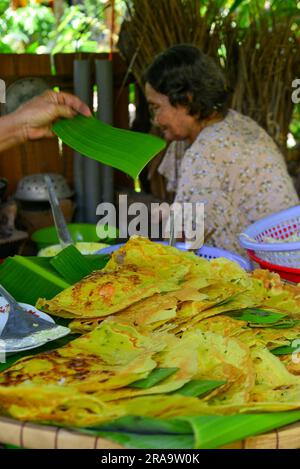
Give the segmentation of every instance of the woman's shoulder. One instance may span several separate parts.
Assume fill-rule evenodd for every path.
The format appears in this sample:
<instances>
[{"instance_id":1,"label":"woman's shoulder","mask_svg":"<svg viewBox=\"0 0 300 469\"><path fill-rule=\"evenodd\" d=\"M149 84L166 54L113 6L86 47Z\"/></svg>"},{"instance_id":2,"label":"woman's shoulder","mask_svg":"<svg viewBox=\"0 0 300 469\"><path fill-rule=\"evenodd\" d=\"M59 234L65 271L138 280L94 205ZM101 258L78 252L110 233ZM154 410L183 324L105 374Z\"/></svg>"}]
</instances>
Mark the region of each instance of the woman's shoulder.
<instances>
[{"instance_id":1,"label":"woman's shoulder","mask_svg":"<svg viewBox=\"0 0 300 469\"><path fill-rule=\"evenodd\" d=\"M229 109L224 119L204 129L199 135L197 139L197 144L206 146L217 145L221 148L225 146L226 148L233 147L243 149L249 147L253 148L262 146L265 148L276 150L277 148L275 143L266 131L256 122L251 118L233 109Z\"/></svg>"},{"instance_id":2,"label":"woman's shoulder","mask_svg":"<svg viewBox=\"0 0 300 469\"><path fill-rule=\"evenodd\" d=\"M236 135L247 141L247 140L251 140L253 144L252 140L258 142L261 138L270 142L268 143L274 142L270 135L265 131L261 125L252 118L237 111L232 109L230 109L224 121L228 128L228 131L234 135Z\"/></svg>"},{"instance_id":3,"label":"woman's shoulder","mask_svg":"<svg viewBox=\"0 0 300 469\"><path fill-rule=\"evenodd\" d=\"M252 118L237 111L233 109L229 109L227 114L223 121L224 127L228 127L231 132L239 134L242 131L246 130L250 132L254 130L256 132L261 131L265 132L263 128Z\"/></svg>"}]
</instances>

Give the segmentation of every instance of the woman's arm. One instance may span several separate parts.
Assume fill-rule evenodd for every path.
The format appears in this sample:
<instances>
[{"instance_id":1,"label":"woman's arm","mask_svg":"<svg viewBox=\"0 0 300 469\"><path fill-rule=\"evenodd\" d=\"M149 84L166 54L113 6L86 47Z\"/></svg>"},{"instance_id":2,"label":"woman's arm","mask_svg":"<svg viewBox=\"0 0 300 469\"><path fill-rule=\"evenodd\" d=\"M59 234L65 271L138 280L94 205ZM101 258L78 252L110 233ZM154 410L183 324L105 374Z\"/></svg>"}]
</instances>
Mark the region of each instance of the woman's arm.
<instances>
[{"instance_id":1,"label":"woman's arm","mask_svg":"<svg viewBox=\"0 0 300 469\"><path fill-rule=\"evenodd\" d=\"M18 126L12 114L8 115L0 118L0 152L5 150L11 147L25 142L25 135L22 131L22 127Z\"/></svg>"},{"instance_id":2,"label":"woman's arm","mask_svg":"<svg viewBox=\"0 0 300 469\"><path fill-rule=\"evenodd\" d=\"M62 117L67 118L71 118L79 113L88 117L92 115L87 105L74 95L62 92L58 93L50 90L26 103L12 113L0 118L0 152L11 147L25 142L29 140L34 140L53 136L51 129L52 125L57 119Z\"/></svg>"}]
</instances>

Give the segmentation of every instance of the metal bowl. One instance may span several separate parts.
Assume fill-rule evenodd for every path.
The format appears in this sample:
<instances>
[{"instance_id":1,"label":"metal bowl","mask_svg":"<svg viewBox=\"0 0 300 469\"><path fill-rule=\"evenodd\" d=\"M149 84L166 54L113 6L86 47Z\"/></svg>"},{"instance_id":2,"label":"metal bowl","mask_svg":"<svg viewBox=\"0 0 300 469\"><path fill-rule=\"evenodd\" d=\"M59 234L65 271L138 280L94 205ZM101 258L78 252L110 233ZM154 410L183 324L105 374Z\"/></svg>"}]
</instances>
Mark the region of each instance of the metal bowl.
<instances>
[{"instance_id":1,"label":"metal bowl","mask_svg":"<svg viewBox=\"0 0 300 469\"><path fill-rule=\"evenodd\" d=\"M73 193L68 184L63 176L59 174L49 173L42 173L40 174L36 174L30 175L25 177L19 181L15 195L15 198L22 201L47 201L49 200L47 187L44 178L46 174L50 177L54 185L58 199L62 199L72 197Z\"/></svg>"}]
</instances>

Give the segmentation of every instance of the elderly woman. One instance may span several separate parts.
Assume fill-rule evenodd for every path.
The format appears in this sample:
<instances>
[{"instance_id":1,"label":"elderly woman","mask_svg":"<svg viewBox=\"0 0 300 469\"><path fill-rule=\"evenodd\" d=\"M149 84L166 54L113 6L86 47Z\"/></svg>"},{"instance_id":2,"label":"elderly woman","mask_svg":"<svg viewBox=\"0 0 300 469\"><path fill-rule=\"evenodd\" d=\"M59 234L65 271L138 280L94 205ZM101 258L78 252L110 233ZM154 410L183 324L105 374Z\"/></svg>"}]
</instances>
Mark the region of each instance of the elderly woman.
<instances>
[{"instance_id":1,"label":"elderly woman","mask_svg":"<svg viewBox=\"0 0 300 469\"><path fill-rule=\"evenodd\" d=\"M166 140L172 142L158 171L167 178L167 189L175 192L175 202L203 202L205 206L205 230L213 233L210 242L219 247L241 252L237 236L251 223L272 213L299 203L298 197L286 168L283 156L270 136L250 118L228 108L229 93L222 72L212 59L205 55L197 47L182 44L170 48L158 55L145 73L145 91L154 122L161 130Z\"/></svg>"}]
</instances>

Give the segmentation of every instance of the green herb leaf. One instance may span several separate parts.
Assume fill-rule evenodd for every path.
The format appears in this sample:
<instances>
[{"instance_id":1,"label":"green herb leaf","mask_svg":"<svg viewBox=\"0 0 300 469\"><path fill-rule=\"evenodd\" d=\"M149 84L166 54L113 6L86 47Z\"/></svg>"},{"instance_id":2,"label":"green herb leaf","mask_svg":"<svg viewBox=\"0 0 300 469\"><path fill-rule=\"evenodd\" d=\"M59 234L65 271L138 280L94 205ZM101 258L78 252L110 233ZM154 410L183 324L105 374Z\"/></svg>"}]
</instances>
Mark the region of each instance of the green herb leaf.
<instances>
[{"instance_id":1,"label":"green herb leaf","mask_svg":"<svg viewBox=\"0 0 300 469\"><path fill-rule=\"evenodd\" d=\"M273 328L279 329L288 328L292 328L298 324L299 322L299 320L287 319L283 321L281 321L271 326Z\"/></svg>"},{"instance_id":2,"label":"green herb leaf","mask_svg":"<svg viewBox=\"0 0 300 469\"><path fill-rule=\"evenodd\" d=\"M237 311L233 311L225 313L226 315L238 320L243 320L255 325L264 324L274 324L280 321L288 316L287 314L274 312L255 308L247 308L242 310Z\"/></svg>"},{"instance_id":3,"label":"green herb leaf","mask_svg":"<svg viewBox=\"0 0 300 469\"><path fill-rule=\"evenodd\" d=\"M270 350L270 352L277 356L291 354L299 348L300 347L293 347L290 343L290 345L278 347Z\"/></svg>"},{"instance_id":4,"label":"green herb leaf","mask_svg":"<svg viewBox=\"0 0 300 469\"><path fill-rule=\"evenodd\" d=\"M173 374L178 371L178 368L173 367L175 368L157 368L153 370L147 378L141 380L135 381L136 382L130 384L130 388L131 387L146 389L150 388L152 387L161 381L165 379Z\"/></svg>"},{"instance_id":5,"label":"green herb leaf","mask_svg":"<svg viewBox=\"0 0 300 469\"><path fill-rule=\"evenodd\" d=\"M180 389L175 392L186 396L198 397L202 396L219 387L226 383L226 381L219 381L199 380L192 380L184 385L181 389Z\"/></svg>"}]
</instances>

